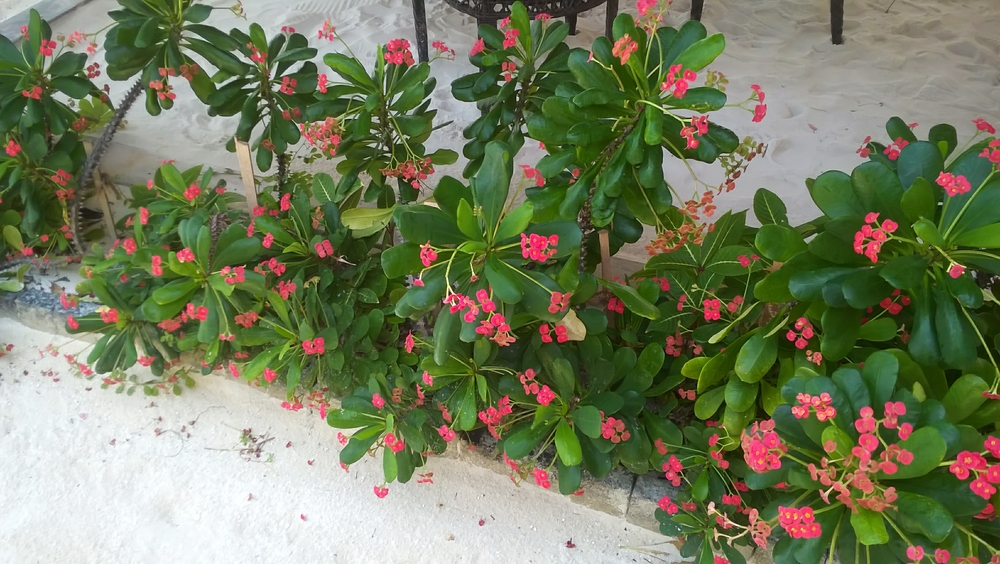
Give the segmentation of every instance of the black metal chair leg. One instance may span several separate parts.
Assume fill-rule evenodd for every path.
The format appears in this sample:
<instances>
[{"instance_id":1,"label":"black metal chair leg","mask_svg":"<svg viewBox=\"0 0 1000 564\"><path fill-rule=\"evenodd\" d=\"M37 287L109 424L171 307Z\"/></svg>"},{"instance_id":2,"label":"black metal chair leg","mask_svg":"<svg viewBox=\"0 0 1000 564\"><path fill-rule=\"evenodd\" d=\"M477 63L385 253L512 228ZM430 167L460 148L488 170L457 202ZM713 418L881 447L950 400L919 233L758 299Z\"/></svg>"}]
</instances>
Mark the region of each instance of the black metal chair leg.
<instances>
[{"instance_id":1,"label":"black metal chair leg","mask_svg":"<svg viewBox=\"0 0 1000 564\"><path fill-rule=\"evenodd\" d=\"M704 0L692 0L691 14L690 19L700 21L702 16Z\"/></svg>"},{"instance_id":2,"label":"black metal chair leg","mask_svg":"<svg viewBox=\"0 0 1000 564\"><path fill-rule=\"evenodd\" d=\"M831 31L832 43L836 45L843 44L843 29L844 7L844 0L830 0L831 22Z\"/></svg>"},{"instance_id":3,"label":"black metal chair leg","mask_svg":"<svg viewBox=\"0 0 1000 564\"><path fill-rule=\"evenodd\" d=\"M419 62L425 62L429 60L428 49L428 35L424 0L411 0L413 11L417 42L418 58Z\"/></svg>"},{"instance_id":4,"label":"black metal chair leg","mask_svg":"<svg viewBox=\"0 0 1000 564\"><path fill-rule=\"evenodd\" d=\"M617 16L618 12L618 0L607 0L606 5L606 30L605 34L608 39L613 39L613 23Z\"/></svg>"},{"instance_id":5,"label":"black metal chair leg","mask_svg":"<svg viewBox=\"0 0 1000 564\"><path fill-rule=\"evenodd\" d=\"M565 17L566 21L569 26L569 35L575 35L578 33L577 28L577 14L572 14Z\"/></svg>"}]
</instances>

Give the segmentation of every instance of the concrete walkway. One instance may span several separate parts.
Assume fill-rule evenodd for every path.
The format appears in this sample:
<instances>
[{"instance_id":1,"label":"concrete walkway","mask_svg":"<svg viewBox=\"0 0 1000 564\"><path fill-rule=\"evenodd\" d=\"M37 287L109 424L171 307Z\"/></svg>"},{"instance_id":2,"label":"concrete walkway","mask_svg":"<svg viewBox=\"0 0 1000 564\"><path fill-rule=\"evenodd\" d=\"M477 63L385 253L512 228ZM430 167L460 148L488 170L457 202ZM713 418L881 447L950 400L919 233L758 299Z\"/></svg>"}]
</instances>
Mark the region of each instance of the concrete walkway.
<instances>
[{"instance_id":1,"label":"concrete walkway","mask_svg":"<svg viewBox=\"0 0 1000 564\"><path fill-rule=\"evenodd\" d=\"M345 471L339 467L337 434L314 413L284 411L278 399L221 376L196 377L198 385L177 397L126 396L100 389L100 380L75 377L61 354L82 352L88 344L31 330L10 319L0 319L0 342L16 345L0 364L0 562L148 563L305 562L666 562L678 560L676 549L662 536L527 484L517 487L505 476L453 459L433 459L423 472L433 472L433 484L390 484L387 498L376 499L372 488L382 482L380 461L366 458ZM241 431L248 428L257 436L274 437L264 445L261 459L247 462L239 455ZM50 343L60 348L57 358L39 354Z\"/></svg>"}]
</instances>

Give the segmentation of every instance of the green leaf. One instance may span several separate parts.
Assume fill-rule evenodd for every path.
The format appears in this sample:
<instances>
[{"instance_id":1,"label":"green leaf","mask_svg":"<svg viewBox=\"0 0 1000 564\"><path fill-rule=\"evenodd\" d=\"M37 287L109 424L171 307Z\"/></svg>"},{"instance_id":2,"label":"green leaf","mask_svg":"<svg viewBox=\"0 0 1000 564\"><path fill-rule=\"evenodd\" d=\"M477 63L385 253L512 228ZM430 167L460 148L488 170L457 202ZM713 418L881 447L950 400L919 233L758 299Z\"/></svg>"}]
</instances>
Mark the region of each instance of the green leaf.
<instances>
[{"instance_id":1,"label":"green leaf","mask_svg":"<svg viewBox=\"0 0 1000 564\"><path fill-rule=\"evenodd\" d=\"M911 222L915 222L922 218L926 218L932 220L936 218L937 204L937 199L935 189L927 179L917 178L904 193L901 200L901 207L907 219Z\"/></svg>"},{"instance_id":2,"label":"green leaf","mask_svg":"<svg viewBox=\"0 0 1000 564\"><path fill-rule=\"evenodd\" d=\"M355 58L337 53L327 53L324 57L324 63L340 75L346 80L368 92L374 91L376 87L370 76L361 64Z\"/></svg>"},{"instance_id":3,"label":"green leaf","mask_svg":"<svg viewBox=\"0 0 1000 564\"><path fill-rule=\"evenodd\" d=\"M729 411L744 412L750 409L755 403L758 393L759 386L755 383L747 383L736 377L731 377L728 382L725 388L724 398L727 406L727 416Z\"/></svg>"},{"instance_id":4,"label":"green leaf","mask_svg":"<svg viewBox=\"0 0 1000 564\"><path fill-rule=\"evenodd\" d=\"M758 230L755 240L755 245L763 255L772 260L780 262L784 262L799 253L805 251L807 247L801 235L793 229L785 225L773 224L764 225Z\"/></svg>"},{"instance_id":5,"label":"green leaf","mask_svg":"<svg viewBox=\"0 0 1000 564\"><path fill-rule=\"evenodd\" d=\"M946 413L947 420L953 423L959 423L976 411L987 400L982 394L989 389L989 384L979 376L974 374L965 374L955 381L949 388L947 393L942 400Z\"/></svg>"},{"instance_id":6,"label":"green leaf","mask_svg":"<svg viewBox=\"0 0 1000 564\"><path fill-rule=\"evenodd\" d=\"M555 438L555 442L558 456L562 463L568 466L574 466L579 465L582 461L582 452L580 442L576 434L565 419L560 419L556 427Z\"/></svg>"},{"instance_id":7,"label":"green leaf","mask_svg":"<svg viewBox=\"0 0 1000 564\"><path fill-rule=\"evenodd\" d=\"M533 205L531 201L527 201L522 204L510 212L501 222L495 236L495 241L502 241L523 233L530 223L533 215Z\"/></svg>"},{"instance_id":8,"label":"green leaf","mask_svg":"<svg viewBox=\"0 0 1000 564\"><path fill-rule=\"evenodd\" d=\"M929 181L935 181L944 167L944 160L939 148L934 144L924 141L910 142L899 154L896 165L896 170L901 184L904 190L909 189L919 177Z\"/></svg>"},{"instance_id":9,"label":"green leaf","mask_svg":"<svg viewBox=\"0 0 1000 564\"><path fill-rule=\"evenodd\" d=\"M748 383L754 383L760 380L771 369L777 358L777 342L776 337L765 337L762 332L758 332L748 339L740 349L736 361L734 369L739 378Z\"/></svg>"},{"instance_id":10,"label":"green leaf","mask_svg":"<svg viewBox=\"0 0 1000 564\"><path fill-rule=\"evenodd\" d=\"M811 196L814 202L826 216L832 219L855 216L862 217L868 212L854 192L851 182L851 177L841 171L828 171L816 178L812 185L807 185Z\"/></svg>"},{"instance_id":11,"label":"green leaf","mask_svg":"<svg viewBox=\"0 0 1000 564\"><path fill-rule=\"evenodd\" d=\"M860 543L867 546L876 545L882 545L888 543L889 538L882 515L881 514L862 507L858 507L857 512L851 514L850 522Z\"/></svg>"},{"instance_id":12,"label":"green leaf","mask_svg":"<svg viewBox=\"0 0 1000 564\"><path fill-rule=\"evenodd\" d=\"M938 284L933 287L935 306L935 313L934 322L940 344L940 349L944 362L953 368L964 369L970 367L975 361L977 357L977 339L975 335L975 330L963 313L964 309Z\"/></svg>"},{"instance_id":13,"label":"green leaf","mask_svg":"<svg viewBox=\"0 0 1000 564\"><path fill-rule=\"evenodd\" d=\"M622 301L628 310L635 314L648 319L654 320L659 318L660 312L658 308L643 298L635 289L616 282L611 282L603 280L599 280L600 284L609 289L616 297Z\"/></svg>"},{"instance_id":14,"label":"green leaf","mask_svg":"<svg viewBox=\"0 0 1000 564\"><path fill-rule=\"evenodd\" d=\"M913 432L908 439L897 443L899 447L913 453L915 459L908 465L899 465L897 472L891 475L879 474L879 479L902 480L921 477L934 470L944 459L947 449L947 444L938 430L933 427L922 427Z\"/></svg>"},{"instance_id":15,"label":"green leaf","mask_svg":"<svg viewBox=\"0 0 1000 564\"><path fill-rule=\"evenodd\" d=\"M916 254L910 254L891 259L879 272L880 276L895 288L909 290L917 287L923 278L929 263L929 258Z\"/></svg>"},{"instance_id":16,"label":"green leaf","mask_svg":"<svg viewBox=\"0 0 1000 564\"><path fill-rule=\"evenodd\" d=\"M900 204L903 193L903 188L896 173L886 165L881 162L869 161L855 168L851 174L852 189L867 212L875 211L883 214L882 220L891 219L898 221L904 217Z\"/></svg>"},{"instance_id":17,"label":"green leaf","mask_svg":"<svg viewBox=\"0 0 1000 564\"><path fill-rule=\"evenodd\" d=\"M950 244L956 246L962 246L982 248L1000 248L1000 224L995 223L986 226L961 233L951 238Z\"/></svg>"},{"instance_id":18,"label":"green leaf","mask_svg":"<svg viewBox=\"0 0 1000 564\"><path fill-rule=\"evenodd\" d=\"M895 116L887 120L886 129L887 133L891 139L895 141L900 138L912 144L918 141L912 130L906 122L899 117Z\"/></svg>"},{"instance_id":19,"label":"green leaf","mask_svg":"<svg viewBox=\"0 0 1000 564\"><path fill-rule=\"evenodd\" d=\"M936 246L944 246L945 242L943 237L937 227L935 223L928 219L923 218L916 221L913 226L914 231L921 240L925 243Z\"/></svg>"},{"instance_id":20,"label":"green leaf","mask_svg":"<svg viewBox=\"0 0 1000 564\"><path fill-rule=\"evenodd\" d=\"M474 241L483 241L482 229L473 213L472 208L468 201L463 199L459 201L456 218L458 227L466 237Z\"/></svg>"},{"instance_id":21,"label":"green leaf","mask_svg":"<svg viewBox=\"0 0 1000 564\"><path fill-rule=\"evenodd\" d=\"M13 225L3 225L3 237L7 244L15 250L19 252L24 251L24 246L20 231Z\"/></svg>"},{"instance_id":22,"label":"green leaf","mask_svg":"<svg viewBox=\"0 0 1000 564\"><path fill-rule=\"evenodd\" d=\"M864 311L851 308L844 308L828 307L822 315L822 326L823 330L820 342L821 351L824 358L830 360L840 360L852 351L859 336L860 322Z\"/></svg>"},{"instance_id":23,"label":"green leaf","mask_svg":"<svg viewBox=\"0 0 1000 564\"><path fill-rule=\"evenodd\" d=\"M882 406L891 399L898 378L899 362L895 356L885 351L879 351L870 355L865 361L862 371L862 376L871 395L873 406Z\"/></svg>"},{"instance_id":24,"label":"green leaf","mask_svg":"<svg viewBox=\"0 0 1000 564\"><path fill-rule=\"evenodd\" d=\"M753 203L754 215L762 225L779 224L786 224L788 223L786 206L780 198L774 193L764 188L759 188L754 196Z\"/></svg>"},{"instance_id":25,"label":"green leaf","mask_svg":"<svg viewBox=\"0 0 1000 564\"><path fill-rule=\"evenodd\" d=\"M504 438L503 445L504 452L510 458L515 460L520 459L526 456L548 435L552 428L553 424L532 426L533 425L527 424Z\"/></svg>"},{"instance_id":26,"label":"green leaf","mask_svg":"<svg viewBox=\"0 0 1000 564\"><path fill-rule=\"evenodd\" d=\"M898 327L894 319L887 317L882 318L870 321L860 326L858 339L876 342L883 342L893 340L898 332Z\"/></svg>"},{"instance_id":27,"label":"green leaf","mask_svg":"<svg viewBox=\"0 0 1000 564\"><path fill-rule=\"evenodd\" d=\"M600 410L596 407L590 405L578 406L572 413L572 420L575 427L581 432L587 436L593 438L597 438L601 436L601 419Z\"/></svg>"},{"instance_id":28,"label":"green leaf","mask_svg":"<svg viewBox=\"0 0 1000 564\"><path fill-rule=\"evenodd\" d=\"M451 348L457 343L461 328L462 322L458 313L453 314L446 309L442 309L435 324L433 333L434 341L434 360L437 365L443 365L448 361Z\"/></svg>"},{"instance_id":29,"label":"green leaf","mask_svg":"<svg viewBox=\"0 0 1000 564\"><path fill-rule=\"evenodd\" d=\"M485 274L496 296L503 302L509 304L515 304L521 301L523 294L522 282L521 277L514 272L515 268L499 259L495 253L489 253L486 258Z\"/></svg>"},{"instance_id":30,"label":"green leaf","mask_svg":"<svg viewBox=\"0 0 1000 564\"><path fill-rule=\"evenodd\" d=\"M683 69L689 69L697 72L709 65L722 53L725 47L725 40L722 34L715 34L704 39L697 41L682 52L673 62L673 64L681 65Z\"/></svg>"},{"instance_id":31,"label":"green leaf","mask_svg":"<svg viewBox=\"0 0 1000 564\"><path fill-rule=\"evenodd\" d=\"M706 420L713 417L725 399L726 387L719 387L706 392L702 393L697 397L694 408L696 417L701 420Z\"/></svg>"},{"instance_id":32,"label":"green leaf","mask_svg":"<svg viewBox=\"0 0 1000 564\"><path fill-rule=\"evenodd\" d=\"M472 188L475 205L480 208L485 226L488 230L493 231L497 225L508 195L512 170L511 156L506 145L499 142L491 142L487 144L483 163L472 184Z\"/></svg>"},{"instance_id":33,"label":"green leaf","mask_svg":"<svg viewBox=\"0 0 1000 564\"><path fill-rule=\"evenodd\" d=\"M953 528L954 520L949 510L933 499L904 491L899 491L897 499L892 503L896 510L888 509L897 525L910 532L923 535L935 543L943 542Z\"/></svg>"}]
</instances>

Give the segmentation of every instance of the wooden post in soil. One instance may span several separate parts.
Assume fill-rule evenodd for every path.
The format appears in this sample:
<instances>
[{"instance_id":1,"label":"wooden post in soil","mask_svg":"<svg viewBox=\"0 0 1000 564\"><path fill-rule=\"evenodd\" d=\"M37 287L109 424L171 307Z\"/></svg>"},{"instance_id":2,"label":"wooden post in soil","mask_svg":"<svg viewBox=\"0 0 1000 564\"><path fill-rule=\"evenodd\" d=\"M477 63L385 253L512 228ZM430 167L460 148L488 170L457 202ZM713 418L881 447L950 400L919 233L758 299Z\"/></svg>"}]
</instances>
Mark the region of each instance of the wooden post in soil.
<instances>
[{"instance_id":1,"label":"wooden post in soil","mask_svg":"<svg viewBox=\"0 0 1000 564\"><path fill-rule=\"evenodd\" d=\"M92 180L94 187L94 192L91 197L96 199L102 213L102 222L105 233L105 237L109 237L113 240L118 238L117 232L108 193L117 190L106 181L104 176L99 168L95 167L92 174ZM88 154L93 150L93 144L89 141L85 141L84 146ZM78 187L82 190L83 186Z\"/></svg>"},{"instance_id":2,"label":"wooden post in soil","mask_svg":"<svg viewBox=\"0 0 1000 564\"><path fill-rule=\"evenodd\" d=\"M238 158L241 176L249 213L252 215L254 209L258 204L252 157L248 143L242 141L237 138L235 142L236 153Z\"/></svg>"},{"instance_id":3,"label":"wooden post in soil","mask_svg":"<svg viewBox=\"0 0 1000 564\"><path fill-rule=\"evenodd\" d=\"M611 261L609 235L608 230L601 230L599 233L599 241L601 257L601 276L603 280L612 281L614 277ZM614 312L607 308L608 327L614 328L615 325Z\"/></svg>"}]
</instances>

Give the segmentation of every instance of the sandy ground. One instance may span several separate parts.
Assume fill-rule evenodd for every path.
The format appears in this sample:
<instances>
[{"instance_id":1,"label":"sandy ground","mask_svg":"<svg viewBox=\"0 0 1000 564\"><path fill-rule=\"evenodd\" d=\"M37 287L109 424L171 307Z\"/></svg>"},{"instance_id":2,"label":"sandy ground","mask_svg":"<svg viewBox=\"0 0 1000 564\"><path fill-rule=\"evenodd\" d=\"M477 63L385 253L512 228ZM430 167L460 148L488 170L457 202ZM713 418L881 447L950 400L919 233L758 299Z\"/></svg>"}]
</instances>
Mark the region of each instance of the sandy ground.
<instances>
[{"instance_id":1,"label":"sandy ground","mask_svg":"<svg viewBox=\"0 0 1000 564\"><path fill-rule=\"evenodd\" d=\"M63 358L41 357L38 350L53 342L63 354L80 352L87 344L30 330L9 319L0 319L0 342L16 342L13 352L0 359L0 562L147 563L170 562L534 562L660 562L668 559L621 547L643 547L677 554L662 536L527 484L516 488L507 477L455 460L431 460L434 484L391 484L387 498L375 498L372 487L382 482L380 461L365 459L345 471L339 467L336 433L314 413L284 411L277 399L221 376L202 377L180 397L127 396L100 389L98 381L74 377ZM264 446L261 460L242 460L239 439L243 428L275 438Z\"/></svg>"},{"instance_id":2,"label":"sandy ground","mask_svg":"<svg viewBox=\"0 0 1000 564\"><path fill-rule=\"evenodd\" d=\"M742 136L751 135L770 145L767 157L755 161L733 192L715 201L721 209L749 207L755 189L764 186L785 197L793 221L809 220L817 213L805 189L804 180L831 169L849 170L861 162L855 152L867 134L886 142L884 124L893 114L918 123L921 136L935 123L949 122L958 127L963 141L975 131L970 121L980 116L1000 123L1000 5L994 0L847 0L845 7L845 45L831 45L828 2L822 0L708 0L702 19L711 32L724 32L728 48L712 67L728 76L730 103L746 99L751 84L758 83L767 94L768 116L760 125L751 123L751 114L739 108L721 111L718 120ZM206 163L218 170L237 169L236 157L220 148L235 130L235 122L210 118L185 84L179 84L177 108L158 118L149 118L139 106L129 117L129 127L116 136L117 146L105 158L103 169L124 182L144 182L163 158L175 158L182 164ZM260 22L270 35L288 24L312 39L321 52L344 50L342 44L315 40L317 30L328 17L351 48L368 64L374 57L376 45L397 37L415 38L409 0L244 0L248 20ZM461 130L479 115L474 106L451 99L449 82L473 69L465 56L477 34L474 21L438 0L427 0L429 40L444 40L460 53L456 61L436 61L431 69L439 84L433 99L443 121L454 120L433 141L461 152ZM56 29L94 31L103 27L114 0L94 0L57 21ZM603 6L579 17L580 34L570 38L571 45L586 47L605 29ZM667 164L667 178L683 196L696 188L686 169L676 161ZM676 0L665 22L676 27L688 19L690 0ZM249 25L221 9L208 20L223 29ZM715 187L724 177L717 166L696 166L700 179ZM542 153L529 145L517 163L535 164ZM623 254L640 259L646 254L639 244ZM117 99L129 85L114 82L112 92ZM439 172L460 176L461 164ZM233 0L209 0L215 6L229 6ZM625 0L622 9L635 13L634 2ZM332 162L318 165L332 171Z\"/></svg>"}]
</instances>

